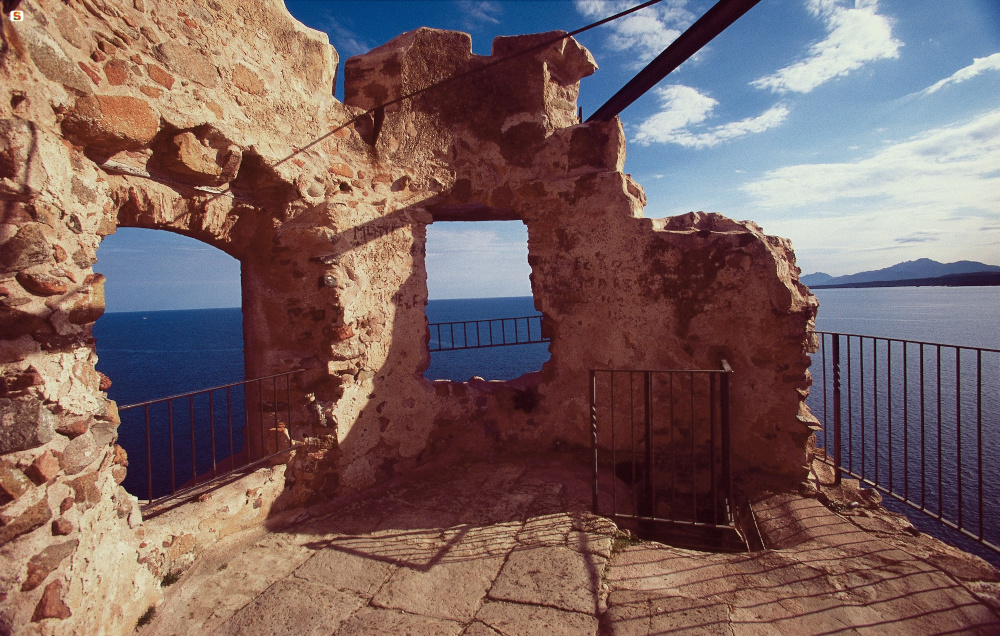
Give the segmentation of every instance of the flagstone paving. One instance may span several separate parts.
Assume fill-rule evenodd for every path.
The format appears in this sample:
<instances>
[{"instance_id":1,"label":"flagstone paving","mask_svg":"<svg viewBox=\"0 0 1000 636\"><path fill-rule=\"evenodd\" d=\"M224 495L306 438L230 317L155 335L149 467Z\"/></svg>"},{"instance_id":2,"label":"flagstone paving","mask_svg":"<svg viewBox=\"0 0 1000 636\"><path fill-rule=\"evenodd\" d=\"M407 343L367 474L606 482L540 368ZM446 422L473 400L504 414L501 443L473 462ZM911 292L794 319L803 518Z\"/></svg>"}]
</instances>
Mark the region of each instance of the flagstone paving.
<instances>
[{"instance_id":1,"label":"flagstone paving","mask_svg":"<svg viewBox=\"0 0 1000 636\"><path fill-rule=\"evenodd\" d=\"M869 532L814 500L791 495L774 496L754 506L767 550L741 554L714 554L616 538L615 525L590 513L587 467L567 461L535 458L514 462L457 465L422 473L360 496L303 511L280 527L234 536L206 551L167 593L152 622L138 631L144 636L202 634L234 635L387 634L489 636L611 634L667 634L1000 633L1000 573L976 558L928 559L926 541L909 551L905 540L889 532Z\"/></svg>"}]
</instances>

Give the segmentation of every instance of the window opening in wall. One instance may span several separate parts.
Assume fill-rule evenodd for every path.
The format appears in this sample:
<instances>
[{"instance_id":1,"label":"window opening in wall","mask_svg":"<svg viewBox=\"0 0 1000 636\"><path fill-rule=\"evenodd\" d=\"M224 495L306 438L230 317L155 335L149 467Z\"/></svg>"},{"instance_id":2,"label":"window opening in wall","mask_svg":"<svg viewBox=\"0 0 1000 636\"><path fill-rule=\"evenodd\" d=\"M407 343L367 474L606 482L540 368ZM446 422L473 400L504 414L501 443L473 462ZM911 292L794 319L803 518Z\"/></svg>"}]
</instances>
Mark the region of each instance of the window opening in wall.
<instances>
[{"instance_id":1,"label":"window opening in wall","mask_svg":"<svg viewBox=\"0 0 1000 636\"><path fill-rule=\"evenodd\" d=\"M540 369L549 358L548 342L541 342L540 313L535 308L530 285L526 227L521 221L481 221L477 222L439 222L428 225L425 263L429 301L426 310L430 333L431 361L424 378L464 381L476 376L486 379L509 380ZM482 346L491 342L494 346Z\"/></svg>"},{"instance_id":2,"label":"window opening in wall","mask_svg":"<svg viewBox=\"0 0 1000 636\"><path fill-rule=\"evenodd\" d=\"M239 261L206 243L166 231L122 227L102 241L93 270L106 276L105 292L106 312L93 326L98 358L97 369L112 381L107 393L120 407L239 381L244 379L244 359ZM224 391L214 393L211 420L207 394L173 402L169 415L166 403L150 406L150 437L153 498L171 493L171 456L176 474L173 486L180 489L192 476L192 469L200 475L214 468L210 437L215 432L215 467L220 471L243 451L244 386L233 386L227 399ZM118 442L128 453L129 466L123 487L141 499L149 498L146 428L144 408L122 411ZM227 424L233 421L232 448ZM170 418L173 430L173 448L170 444ZM192 443L192 409L195 435Z\"/></svg>"}]
</instances>

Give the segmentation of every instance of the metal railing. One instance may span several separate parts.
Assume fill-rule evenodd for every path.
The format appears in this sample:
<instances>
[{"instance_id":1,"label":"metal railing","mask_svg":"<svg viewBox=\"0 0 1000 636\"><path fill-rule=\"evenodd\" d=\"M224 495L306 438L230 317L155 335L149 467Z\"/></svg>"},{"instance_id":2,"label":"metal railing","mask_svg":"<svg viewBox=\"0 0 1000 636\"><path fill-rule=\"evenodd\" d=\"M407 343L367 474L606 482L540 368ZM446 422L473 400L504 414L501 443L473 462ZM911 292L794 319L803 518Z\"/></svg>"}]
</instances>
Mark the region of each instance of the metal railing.
<instances>
[{"instance_id":1,"label":"metal railing","mask_svg":"<svg viewBox=\"0 0 1000 636\"><path fill-rule=\"evenodd\" d=\"M690 533L700 530L735 529L730 410L730 377L733 371L725 360L718 370L590 370L590 425L593 456L592 508L595 513L608 516L626 527L643 530L670 540L679 530ZM601 490L601 475L610 471L614 474Z\"/></svg>"},{"instance_id":2,"label":"metal railing","mask_svg":"<svg viewBox=\"0 0 1000 636\"><path fill-rule=\"evenodd\" d=\"M429 351L460 350L547 342L551 339L543 335L541 326L542 315L520 317L451 322L429 323L430 334Z\"/></svg>"},{"instance_id":3,"label":"metal railing","mask_svg":"<svg viewBox=\"0 0 1000 636\"><path fill-rule=\"evenodd\" d=\"M812 411L825 425L818 441L834 465L837 484L844 473L996 552L1000 552L1000 530L994 521L1000 518L1000 350L830 332L816 332L820 339L820 351L814 355L813 374L823 387L813 387L809 401ZM817 358L821 366L819 374L815 369Z\"/></svg>"},{"instance_id":4,"label":"metal railing","mask_svg":"<svg viewBox=\"0 0 1000 636\"><path fill-rule=\"evenodd\" d=\"M147 508L163 500L178 496L242 470L253 467L299 446L291 437L291 379L300 369L118 407L123 426L145 426L145 455L128 447L130 469L122 486L137 497L144 484L147 496L143 506ZM282 410L285 416L283 420L278 419Z\"/></svg>"}]
</instances>

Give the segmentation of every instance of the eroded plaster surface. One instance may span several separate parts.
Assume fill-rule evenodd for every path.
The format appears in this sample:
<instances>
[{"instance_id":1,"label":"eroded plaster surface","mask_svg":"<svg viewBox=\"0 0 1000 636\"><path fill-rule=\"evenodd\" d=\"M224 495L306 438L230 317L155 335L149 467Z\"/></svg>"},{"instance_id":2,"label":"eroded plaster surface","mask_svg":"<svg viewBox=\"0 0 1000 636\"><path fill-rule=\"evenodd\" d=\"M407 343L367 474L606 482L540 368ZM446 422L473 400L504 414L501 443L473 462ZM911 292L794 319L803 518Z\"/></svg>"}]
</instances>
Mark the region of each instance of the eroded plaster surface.
<instances>
[{"instance_id":1,"label":"eroded plaster surface","mask_svg":"<svg viewBox=\"0 0 1000 636\"><path fill-rule=\"evenodd\" d=\"M22 3L24 22L4 21L0 68L0 538L0 633L125 633L158 595L158 581L202 540L182 532L165 538L141 519L136 500L118 486L128 468L125 453L115 445L118 416L96 372L92 325L104 311L103 278L92 270L101 238L124 226L177 231L222 249L241 261L247 378L302 368L291 388L292 436L310 443L288 466L268 473L258 493L235 492L230 531L259 521L261 513L365 488L447 453L486 454L555 448L586 448L590 441L587 370L598 368L716 368L724 357L733 367L734 470L742 489L795 488L805 475L813 419L803 405L816 301L800 283L789 241L766 235L755 225L701 212L665 219L645 219L643 189L622 171L626 142L619 122L579 124L576 107L579 80L597 69L591 54L570 38L347 123L377 105L549 40L554 33L496 39L491 57L473 55L467 34L419 28L346 63L344 103L332 97L337 56L324 35L297 24L280 2L43 0ZM421 377L429 362L424 247L429 222L515 218L527 224L533 296L551 340L551 358L540 371L511 382L430 382ZM260 452L261 440L250 435L251 453Z\"/></svg>"}]
</instances>

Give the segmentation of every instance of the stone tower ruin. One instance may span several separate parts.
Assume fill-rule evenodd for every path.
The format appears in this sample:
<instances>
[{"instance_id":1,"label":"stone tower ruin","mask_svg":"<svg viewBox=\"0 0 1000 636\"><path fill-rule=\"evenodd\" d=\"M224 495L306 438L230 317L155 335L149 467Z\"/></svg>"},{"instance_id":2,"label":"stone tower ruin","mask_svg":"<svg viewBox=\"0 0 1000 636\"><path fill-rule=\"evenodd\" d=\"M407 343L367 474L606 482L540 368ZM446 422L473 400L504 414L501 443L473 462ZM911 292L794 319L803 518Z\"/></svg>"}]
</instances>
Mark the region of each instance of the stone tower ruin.
<instances>
[{"instance_id":1,"label":"stone tower ruin","mask_svg":"<svg viewBox=\"0 0 1000 636\"><path fill-rule=\"evenodd\" d=\"M292 437L309 445L288 464L265 468L268 484L227 517L232 528L260 523L277 510L356 492L448 454L518 453L589 447L587 370L601 368L709 368L726 359L733 366L734 477L745 491L794 488L805 478L814 420L804 405L816 301L800 283L789 241L766 235L754 224L702 211L665 219L645 218L643 188L624 172L625 139L620 122L579 123L576 104L580 80L597 69L588 51L570 38L357 119L380 104L551 39L553 34L496 38L491 57L472 54L470 35L423 28L403 35L346 63L344 101L333 96L338 56L323 34L300 25L278 0L165 2L160 0L34 0L20 4L26 20L4 23L0 67L0 578L0 633L126 633L159 595L159 580L186 556L228 531L200 519L201 533L148 528L135 498L120 487L128 460L115 442L119 416L100 385L92 327L104 312L103 278L92 271L101 239L123 226L181 233L219 248L241 262L246 376L253 377L302 368L291 385ZM427 224L463 220L519 220L527 226L532 291L552 356L541 371L507 382L425 380L429 360L424 259Z\"/></svg>"}]
</instances>

